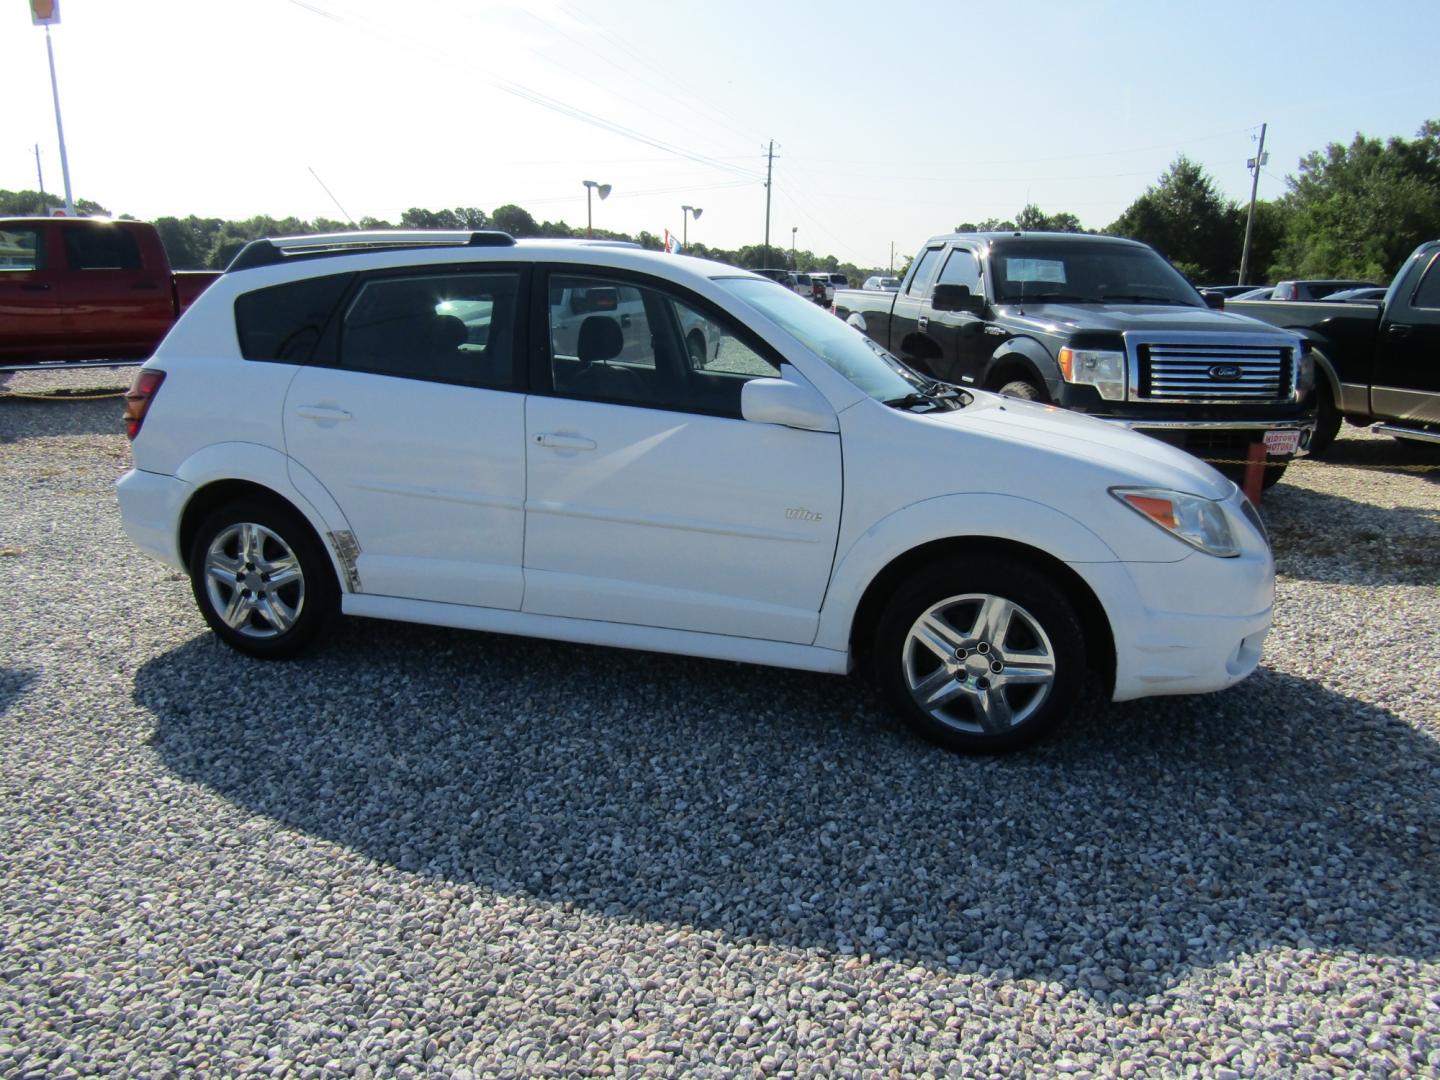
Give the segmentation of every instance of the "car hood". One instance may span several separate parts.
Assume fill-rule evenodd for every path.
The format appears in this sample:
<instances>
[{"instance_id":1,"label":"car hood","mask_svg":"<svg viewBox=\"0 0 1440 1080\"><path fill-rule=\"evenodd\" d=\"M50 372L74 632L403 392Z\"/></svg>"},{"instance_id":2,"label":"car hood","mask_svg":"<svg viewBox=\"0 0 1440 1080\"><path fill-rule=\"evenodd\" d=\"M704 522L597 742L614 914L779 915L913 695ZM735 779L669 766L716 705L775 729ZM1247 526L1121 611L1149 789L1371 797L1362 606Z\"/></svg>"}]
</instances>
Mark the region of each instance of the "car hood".
<instances>
[{"instance_id":1,"label":"car hood","mask_svg":"<svg viewBox=\"0 0 1440 1080\"><path fill-rule=\"evenodd\" d=\"M1080 330L1159 332L1241 332L1279 337L1288 336L1284 331L1267 327L1248 317L1210 309L1140 304L1120 305L1037 303L1002 305L1014 324L1028 324L1051 333L1070 334Z\"/></svg>"},{"instance_id":2,"label":"car hood","mask_svg":"<svg viewBox=\"0 0 1440 1080\"><path fill-rule=\"evenodd\" d=\"M1044 458L1063 458L1072 469L1079 465L1098 475L1096 480L1104 486L1149 486L1185 492L1217 500L1229 498L1235 485L1203 461L1178 448L1114 424L1051 406L974 390L974 401L964 408L947 412L911 413L918 421L989 439L999 439L1016 447L1021 458L1033 458L1029 471L1045 468Z\"/></svg>"}]
</instances>

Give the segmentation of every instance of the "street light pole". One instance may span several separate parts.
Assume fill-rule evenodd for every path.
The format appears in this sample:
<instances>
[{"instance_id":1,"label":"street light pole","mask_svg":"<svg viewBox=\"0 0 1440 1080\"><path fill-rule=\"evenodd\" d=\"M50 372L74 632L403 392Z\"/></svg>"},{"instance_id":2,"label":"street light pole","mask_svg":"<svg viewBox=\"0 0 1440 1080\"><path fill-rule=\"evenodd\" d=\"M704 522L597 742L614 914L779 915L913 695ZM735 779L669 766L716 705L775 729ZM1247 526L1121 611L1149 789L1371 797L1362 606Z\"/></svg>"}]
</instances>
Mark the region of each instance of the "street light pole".
<instances>
[{"instance_id":1,"label":"street light pole","mask_svg":"<svg viewBox=\"0 0 1440 1080\"><path fill-rule=\"evenodd\" d=\"M792 270L796 269L795 249L796 237L798 226L792 226L791 264Z\"/></svg>"},{"instance_id":2,"label":"street light pole","mask_svg":"<svg viewBox=\"0 0 1440 1080\"><path fill-rule=\"evenodd\" d=\"M582 181L587 190L587 238L593 237L593 214L591 196L592 191L597 193L602 201L607 198L612 189L610 184L598 182L591 180Z\"/></svg>"},{"instance_id":3,"label":"street light pole","mask_svg":"<svg viewBox=\"0 0 1440 1080\"><path fill-rule=\"evenodd\" d=\"M697 221L703 212L703 208L698 208L686 205L682 205L682 248L688 248L688 221L693 216Z\"/></svg>"},{"instance_id":4,"label":"street light pole","mask_svg":"<svg viewBox=\"0 0 1440 1080\"><path fill-rule=\"evenodd\" d=\"M47 22L45 26L47 52L49 64L60 154L63 181L65 190L66 212L68 216L75 217L75 205L72 197L67 155L63 131L54 59L49 26Z\"/></svg>"}]
</instances>

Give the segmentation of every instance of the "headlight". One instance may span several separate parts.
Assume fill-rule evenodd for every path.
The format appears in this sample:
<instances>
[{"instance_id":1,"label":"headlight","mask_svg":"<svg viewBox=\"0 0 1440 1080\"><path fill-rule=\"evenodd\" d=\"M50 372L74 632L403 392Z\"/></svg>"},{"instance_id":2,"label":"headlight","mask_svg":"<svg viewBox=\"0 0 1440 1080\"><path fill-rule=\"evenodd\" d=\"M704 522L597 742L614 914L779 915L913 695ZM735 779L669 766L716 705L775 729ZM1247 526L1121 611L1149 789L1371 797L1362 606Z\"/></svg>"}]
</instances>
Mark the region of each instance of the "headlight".
<instances>
[{"instance_id":1,"label":"headlight","mask_svg":"<svg viewBox=\"0 0 1440 1080\"><path fill-rule=\"evenodd\" d=\"M1104 400L1124 400L1126 396L1126 356L1123 352L1099 350L1073 349L1067 346L1061 348L1059 355L1059 365L1065 380L1073 384L1091 385L1097 389Z\"/></svg>"},{"instance_id":2,"label":"headlight","mask_svg":"<svg viewBox=\"0 0 1440 1080\"><path fill-rule=\"evenodd\" d=\"M1189 544L1209 554L1219 557L1237 557L1239 551L1227 518L1219 503L1199 496L1164 489L1142 488L1115 488L1110 491L1115 497L1148 520Z\"/></svg>"}]
</instances>

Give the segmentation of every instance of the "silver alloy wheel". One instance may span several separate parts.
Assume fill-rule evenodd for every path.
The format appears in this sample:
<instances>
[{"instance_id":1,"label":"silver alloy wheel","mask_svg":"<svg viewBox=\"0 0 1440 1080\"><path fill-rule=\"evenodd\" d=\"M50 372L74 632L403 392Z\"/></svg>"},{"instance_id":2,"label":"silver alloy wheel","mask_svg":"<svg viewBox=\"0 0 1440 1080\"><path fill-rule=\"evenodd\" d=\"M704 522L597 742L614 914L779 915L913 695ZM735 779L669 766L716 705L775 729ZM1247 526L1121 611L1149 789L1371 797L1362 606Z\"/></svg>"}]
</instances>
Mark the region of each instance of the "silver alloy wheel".
<instances>
[{"instance_id":1,"label":"silver alloy wheel","mask_svg":"<svg viewBox=\"0 0 1440 1080\"><path fill-rule=\"evenodd\" d=\"M914 621L906 637L902 661L906 685L916 705L940 723L964 732L996 734L1017 726L1034 714L1049 696L1057 673L1054 649L1041 624L1021 606L1002 597L980 592L946 598L928 608Z\"/></svg>"},{"instance_id":2,"label":"silver alloy wheel","mask_svg":"<svg viewBox=\"0 0 1440 1080\"><path fill-rule=\"evenodd\" d=\"M204 559L204 577L208 598L215 613L233 630L248 637L260 639L276 637L294 625L302 610L305 596L305 582L299 558L279 535L262 525L251 522L238 522L223 529L211 542Z\"/></svg>"}]
</instances>

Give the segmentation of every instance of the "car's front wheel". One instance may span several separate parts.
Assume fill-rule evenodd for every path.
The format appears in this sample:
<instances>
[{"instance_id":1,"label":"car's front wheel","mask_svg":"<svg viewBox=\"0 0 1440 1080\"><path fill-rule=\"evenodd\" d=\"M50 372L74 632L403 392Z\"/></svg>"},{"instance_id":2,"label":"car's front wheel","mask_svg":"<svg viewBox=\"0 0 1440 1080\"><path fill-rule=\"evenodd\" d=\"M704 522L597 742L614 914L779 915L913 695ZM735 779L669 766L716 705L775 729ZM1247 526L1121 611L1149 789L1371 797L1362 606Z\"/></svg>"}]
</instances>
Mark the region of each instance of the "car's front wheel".
<instances>
[{"instance_id":1,"label":"car's front wheel","mask_svg":"<svg viewBox=\"0 0 1440 1080\"><path fill-rule=\"evenodd\" d=\"M290 509L258 500L243 500L217 509L204 520L194 538L189 559L192 589L200 611L216 635L239 651L262 658L284 658L302 652L327 629L338 607L338 588L327 556L308 524Z\"/></svg>"},{"instance_id":2,"label":"car's front wheel","mask_svg":"<svg viewBox=\"0 0 1440 1080\"><path fill-rule=\"evenodd\" d=\"M970 753L1010 750L1038 739L1073 708L1083 680L1085 652L1082 630L1073 607L1053 581L1020 562L996 557L933 565L910 580L890 601L879 623L875 645L876 672L893 705L920 734L945 747Z\"/></svg>"}]
</instances>

